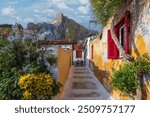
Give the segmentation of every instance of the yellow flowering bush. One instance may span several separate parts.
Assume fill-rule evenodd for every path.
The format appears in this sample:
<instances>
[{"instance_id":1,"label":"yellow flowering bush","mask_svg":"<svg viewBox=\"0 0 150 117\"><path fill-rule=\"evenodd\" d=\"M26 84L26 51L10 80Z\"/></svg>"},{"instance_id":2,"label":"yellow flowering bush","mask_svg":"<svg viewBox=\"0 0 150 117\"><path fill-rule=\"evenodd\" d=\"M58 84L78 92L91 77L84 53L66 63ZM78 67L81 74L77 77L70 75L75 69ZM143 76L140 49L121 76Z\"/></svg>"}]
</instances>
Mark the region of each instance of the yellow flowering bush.
<instances>
[{"instance_id":1,"label":"yellow flowering bush","mask_svg":"<svg viewBox=\"0 0 150 117\"><path fill-rule=\"evenodd\" d=\"M49 74L43 73L39 73L41 74L28 74L20 77L19 79L19 83L18 83L20 87L23 91L23 98L28 100L29 98L29 100L34 99L51 99L52 96L56 95L59 91L60 84L55 82L52 78L53 77Z\"/></svg>"}]
</instances>

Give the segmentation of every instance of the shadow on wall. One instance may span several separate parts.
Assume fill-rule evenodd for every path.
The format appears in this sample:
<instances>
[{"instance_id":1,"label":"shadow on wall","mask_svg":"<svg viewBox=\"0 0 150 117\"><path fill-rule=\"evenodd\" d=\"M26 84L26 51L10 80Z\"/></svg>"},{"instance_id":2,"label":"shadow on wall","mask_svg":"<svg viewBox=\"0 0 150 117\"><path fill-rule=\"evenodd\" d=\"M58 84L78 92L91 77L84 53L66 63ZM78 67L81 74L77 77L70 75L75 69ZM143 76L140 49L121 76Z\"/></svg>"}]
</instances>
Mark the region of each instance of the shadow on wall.
<instances>
[{"instance_id":1,"label":"shadow on wall","mask_svg":"<svg viewBox=\"0 0 150 117\"><path fill-rule=\"evenodd\" d=\"M59 48L58 53L58 80L62 85L66 85L65 84L68 78L70 70L70 68L72 65L72 51L70 50L65 50L61 48Z\"/></svg>"},{"instance_id":2,"label":"shadow on wall","mask_svg":"<svg viewBox=\"0 0 150 117\"><path fill-rule=\"evenodd\" d=\"M136 36L135 38L136 34L135 34L138 24L139 19L140 21L140 17L142 13L142 7L141 6L143 5L140 5L140 1L139 0L135 0L135 7L133 7L134 11L133 9L135 15L133 18L132 16L130 20L132 20L132 22L130 23L133 23L129 25L133 26L131 27L131 31L132 33L130 39L131 37L131 43L133 47L135 53L138 58L140 55L140 54L136 46L136 39L135 41Z\"/></svg>"},{"instance_id":3,"label":"shadow on wall","mask_svg":"<svg viewBox=\"0 0 150 117\"><path fill-rule=\"evenodd\" d=\"M71 66L72 66L72 51L70 50L65 50L61 48L59 48L58 51L58 80L62 85L63 86L64 86L68 78ZM62 86L60 93L56 98L56 99L60 99L60 96L63 91L63 87Z\"/></svg>"},{"instance_id":4,"label":"shadow on wall","mask_svg":"<svg viewBox=\"0 0 150 117\"><path fill-rule=\"evenodd\" d=\"M110 93L111 93L113 88L112 89L112 85L109 79L110 73L109 71L103 70L98 67L93 61L89 60L89 67L90 67L94 74L103 85L106 90Z\"/></svg>"}]
</instances>

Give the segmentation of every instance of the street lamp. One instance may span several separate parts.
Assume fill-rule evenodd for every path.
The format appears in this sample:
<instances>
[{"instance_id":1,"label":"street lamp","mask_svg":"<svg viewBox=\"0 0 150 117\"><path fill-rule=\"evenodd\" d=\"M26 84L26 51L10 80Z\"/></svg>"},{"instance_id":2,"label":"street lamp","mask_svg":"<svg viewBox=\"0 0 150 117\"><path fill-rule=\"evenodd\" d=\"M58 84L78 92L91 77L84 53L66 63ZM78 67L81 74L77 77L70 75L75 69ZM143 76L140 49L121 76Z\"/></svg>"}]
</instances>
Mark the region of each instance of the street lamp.
<instances>
[{"instance_id":1,"label":"street lamp","mask_svg":"<svg viewBox=\"0 0 150 117\"><path fill-rule=\"evenodd\" d=\"M90 20L89 23L89 31L91 27L91 25L92 23L96 25L97 23L97 21L95 20Z\"/></svg>"}]
</instances>

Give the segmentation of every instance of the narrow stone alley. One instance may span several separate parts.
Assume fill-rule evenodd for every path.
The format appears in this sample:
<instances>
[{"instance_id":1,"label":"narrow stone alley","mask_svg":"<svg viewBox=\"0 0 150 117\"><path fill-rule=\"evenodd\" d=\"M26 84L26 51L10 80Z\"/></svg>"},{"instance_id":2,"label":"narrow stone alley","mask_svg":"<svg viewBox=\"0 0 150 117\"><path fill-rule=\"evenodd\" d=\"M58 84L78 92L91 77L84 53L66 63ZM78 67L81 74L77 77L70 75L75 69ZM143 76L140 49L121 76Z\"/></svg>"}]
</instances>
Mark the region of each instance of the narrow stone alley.
<instances>
[{"instance_id":1,"label":"narrow stone alley","mask_svg":"<svg viewBox=\"0 0 150 117\"><path fill-rule=\"evenodd\" d=\"M109 94L98 80L94 75L92 71L88 68L84 67L78 67L72 66L70 70L70 73L68 79L65 84L63 92L61 96L61 99L64 100L95 100L109 100L113 99L110 94Z\"/></svg>"}]
</instances>

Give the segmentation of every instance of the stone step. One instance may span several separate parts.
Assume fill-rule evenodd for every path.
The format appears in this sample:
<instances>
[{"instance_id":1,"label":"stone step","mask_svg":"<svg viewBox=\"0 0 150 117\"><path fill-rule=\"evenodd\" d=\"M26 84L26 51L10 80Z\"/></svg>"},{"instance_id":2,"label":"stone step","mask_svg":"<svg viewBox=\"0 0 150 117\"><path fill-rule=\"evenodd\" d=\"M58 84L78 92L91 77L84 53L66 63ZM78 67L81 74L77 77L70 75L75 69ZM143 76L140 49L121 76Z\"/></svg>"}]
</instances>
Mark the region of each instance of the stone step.
<instances>
[{"instance_id":1,"label":"stone step","mask_svg":"<svg viewBox=\"0 0 150 117\"><path fill-rule=\"evenodd\" d=\"M67 81L64 87L63 88L63 92L61 96L61 99L68 100L66 99L77 100L81 100L85 99L95 100L99 99L100 100L109 99L113 99L109 94L98 80L94 75L92 71L88 68L82 67L76 67L72 66L70 70L70 73Z\"/></svg>"}]
</instances>

